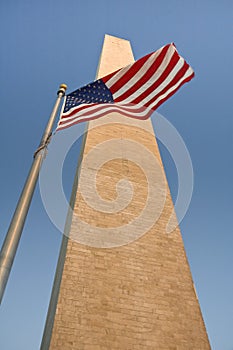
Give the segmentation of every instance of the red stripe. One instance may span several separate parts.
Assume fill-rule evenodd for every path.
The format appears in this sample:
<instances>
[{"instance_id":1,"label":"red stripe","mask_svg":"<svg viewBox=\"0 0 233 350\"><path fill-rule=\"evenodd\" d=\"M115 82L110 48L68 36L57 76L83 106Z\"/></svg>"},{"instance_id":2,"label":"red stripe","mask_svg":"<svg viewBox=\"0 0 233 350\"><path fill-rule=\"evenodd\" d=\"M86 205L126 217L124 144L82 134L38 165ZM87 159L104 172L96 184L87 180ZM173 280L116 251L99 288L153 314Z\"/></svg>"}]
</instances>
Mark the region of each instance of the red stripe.
<instances>
[{"instance_id":1,"label":"red stripe","mask_svg":"<svg viewBox=\"0 0 233 350\"><path fill-rule=\"evenodd\" d=\"M72 111L68 114L62 114L62 118L61 116L62 120L64 117L64 119L70 117L75 114L77 113L77 108L80 111L84 109L91 107L89 106L93 106L97 105L95 106L101 105L98 103L92 103L94 104L90 104L86 106L83 106L82 104L78 106L74 107L74 109L72 109Z\"/></svg>"},{"instance_id":2,"label":"red stripe","mask_svg":"<svg viewBox=\"0 0 233 350\"><path fill-rule=\"evenodd\" d=\"M125 67L118 69L118 70L111 73L106 76L102 77L101 80L105 83L110 79L122 69L124 68Z\"/></svg>"},{"instance_id":3,"label":"red stripe","mask_svg":"<svg viewBox=\"0 0 233 350\"><path fill-rule=\"evenodd\" d=\"M66 125L60 126L60 122L59 125L57 128L57 131L65 129L70 127L71 126L72 126L79 123L83 121L82 119L78 119L78 120L73 122L73 123ZM97 116L96 118L94 117L89 117L91 118L86 118L85 121L89 121L95 119L97 119Z\"/></svg>"},{"instance_id":4,"label":"red stripe","mask_svg":"<svg viewBox=\"0 0 233 350\"><path fill-rule=\"evenodd\" d=\"M157 94L149 101L144 105L147 107L148 107L158 98L165 93L173 86L181 80L183 76L184 76L186 72L189 68L189 66L185 61L184 64L171 81L170 83L165 86L163 90L162 90Z\"/></svg>"},{"instance_id":5,"label":"red stripe","mask_svg":"<svg viewBox=\"0 0 233 350\"><path fill-rule=\"evenodd\" d=\"M132 103L138 103L141 101L157 88L158 86L162 84L167 77L175 66L179 60L180 58L177 52L175 51L171 59L171 60L166 68L157 80L147 89L131 102ZM118 98L114 100L120 102L122 96L121 95L119 98Z\"/></svg>"},{"instance_id":6,"label":"red stripe","mask_svg":"<svg viewBox=\"0 0 233 350\"><path fill-rule=\"evenodd\" d=\"M172 96L182 85L191 80L194 76L194 71L190 76L185 79L179 84L177 88L170 93L165 97L158 102L152 109L153 111L157 109L160 105Z\"/></svg>"},{"instance_id":7,"label":"red stripe","mask_svg":"<svg viewBox=\"0 0 233 350\"><path fill-rule=\"evenodd\" d=\"M57 131L65 129L77 124L83 121L84 120L80 119L68 125L67 125L60 126L60 123L56 130ZM96 118L88 118L86 119L85 120L85 121L89 121L94 119L98 119Z\"/></svg>"},{"instance_id":8,"label":"red stripe","mask_svg":"<svg viewBox=\"0 0 233 350\"><path fill-rule=\"evenodd\" d=\"M83 106L84 105L79 105L75 107L74 108L71 113L67 114L62 114L61 119L64 120L73 116L75 117L75 115L81 111L83 111L82 115L86 115L85 109L89 109L91 107L95 106L96 108L94 110L95 112L103 108L107 105L109 107L113 104L105 103L92 103L94 104L90 104ZM90 110L93 111L93 110L94 109Z\"/></svg>"},{"instance_id":9,"label":"red stripe","mask_svg":"<svg viewBox=\"0 0 233 350\"><path fill-rule=\"evenodd\" d=\"M89 118L85 118L84 120L80 118L72 123L68 125L65 125L65 124L62 126L59 125L57 128L57 131L62 130L79 123L85 121L90 121L109 114L112 112L107 111L109 112L104 112L101 114L97 116L90 116ZM145 116L141 117L137 117L137 115L132 115L126 112L120 111L119 110L115 112L117 112L122 115L135 119L145 120L148 119L153 112L153 110L149 110L147 114Z\"/></svg>"},{"instance_id":10,"label":"red stripe","mask_svg":"<svg viewBox=\"0 0 233 350\"><path fill-rule=\"evenodd\" d=\"M113 95L116 91L117 91L131 79L145 63L147 60L154 52L152 53L147 55L143 57L134 63L127 71L116 83L112 85L110 90Z\"/></svg>"},{"instance_id":11,"label":"red stripe","mask_svg":"<svg viewBox=\"0 0 233 350\"><path fill-rule=\"evenodd\" d=\"M86 121L84 122L89 122L89 121L103 117L105 115L109 115L107 114L112 112L107 112L109 113L105 113L99 114L101 115L97 117L93 116L88 118L83 119L79 119L71 124L62 126L58 126L56 131L63 130L69 128L69 127L80 123ZM154 111L153 110L149 110L147 114L143 117L140 117L134 116L130 114L125 113L121 111L120 113L118 110L118 113L127 117L140 120L145 120L149 118Z\"/></svg>"},{"instance_id":12,"label":"red stripe","mask_svg":"<svg viewBox=\"0 0 233 350\"><path fill-rule=\"evenodd\" d=\"M95 114L99 111L103 110L105 114L109 113L122 111L123 107L126 110L129 105L129 107L133 105L130 104L128 105L118 106L116 103L115 105L113 104L110 106L111 110L106 111L106 108L105 108L107 104L101 105L99 104L96 108L85 112L84 110L81 116L74 115L72 119L67 120L62 116L60 121L59 124L60 125L67 123L77 118L82 118L82 117L90 115ZM133 109L132 112L130 109L128 113L138 113L139 113L146 109L145 108L144 106ZM77 108L75 112L76 112L76 114L80 112L81 111ZM88 106L85 107L88 108ZM96 116L99 117L99 116L100 115Z\"/></svg>"}]
</instances>

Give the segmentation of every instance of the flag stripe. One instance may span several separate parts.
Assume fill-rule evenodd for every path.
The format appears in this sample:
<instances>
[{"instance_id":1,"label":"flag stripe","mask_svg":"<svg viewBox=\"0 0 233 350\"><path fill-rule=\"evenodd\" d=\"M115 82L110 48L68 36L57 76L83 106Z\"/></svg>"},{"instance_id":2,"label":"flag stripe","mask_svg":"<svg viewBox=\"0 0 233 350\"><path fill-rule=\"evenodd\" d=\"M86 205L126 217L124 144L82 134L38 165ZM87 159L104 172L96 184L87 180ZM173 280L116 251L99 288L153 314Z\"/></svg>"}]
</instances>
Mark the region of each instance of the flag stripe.
<instances>
[{"instance_id":1,"label":"flag stripe","mask_svg":"<svg viewBox=\"0 0 233 350\"><path fill-rule=\"evenodd\" d=\"M140 101L140 103L148 105L152 102L153 102L154 98L157 98L160 94L164 92L164 88L165 89L169 88L170 84L172 84L172 82L174 78L183 67L184 65L184 61L181 59L179 59L179 60L175 66L166 77L161 77L157 83L152 87L151 91L144 99Z\"/></svg>"},{"instance_id":2,"label":"flag stripe","mask_svg":"<svg viewBox=\"0 0 233 350\"><path fill-rule=\"evenodd\" d=\"M113 73L102 78L103 82L109 87L112 87L113 89L112 91L114 91L114 86L119 81L121 81L121 78L126 76L130 78L127 79L131 78L132 70L135 71L141 67L150 57L154 52L143 57L137 61L115 72L115 74ZM109 76L111 76L110 78L109 80ZM127 76L126 74L127 72Z\"/></svg>"},{"instance_id":3,"label":"flag stripe","mask_svg":"<svg viewBox=\"0 0 233 350\"><path fill-rule=\"evenodd\" d=\"M155 54L151 55L147 62L144 65L133 77L126 82L121 80L118 85L119 89L116 91L113 90L112 87L107 84L106 84L110 89L115 99L120 97L121 100L125 99L123 95L127 96L131 94L130 93L130 89L132 89L135 85L138 86L142 86L153 74L155 72L159 69L160 69L161 63L163 68L164 60L165 58L168 50L173 51L175 49L171 46L167 46Z\"/></svg>"},{"instance_id":4,"label":"flag stripe","mask_svg":"<svg viewBox=\"0 0 233 350\"><path fill-rule=\"evenodd\" d=\"M167 51L167 47L164 48L159 50L149 55L145 56L147 59L145 60L141 59L133 64L127 73L113 85L108 82L106 84L108 88L109 88L113 95L116 95L116 97L120 96L126 90L133 85L145 75L152 65L153 65L157 58L164 49L165 53Z\"/></svg>"},{"instance_id":5,"label":"flag stripe","mask_svg":"<svg viewBox=\"0 0 233 350\"><path fill-rule=\"evenodd\" d=\"M93 114L98 114L101 110L110 111L114 109L114 111L119 110L117 111L123 110L128 112L129 113L137 113L139 116L141 112L146 110L146 107L142 106L134 105L129 104L129 105L114 104L96 105L97 104L90 105L90 104L85 106L85 111L83 108L80 112L80 110L76 109L76 113L75 113L71 116L66 117L65 119L60 120L60 124L66 123L71 121L75 118ZM147 108L148 110L151 108Z\"/></svg>"},{"instance_id":6,"label":"flag stripe","mask_svg":"<svg viewBox=\"0 0 233 350\"><path fill-rule=\"evenodd\" d=\"M90 103L86 104L83 103L83 104L77 107L74 107L69 111L65 113L63 113L62 119L67 119L73 116L78 112L80 112L86 109L87 108L92 108L94 106L98 106L99 108L100 104L99 103L95 103L91 104ZM102 107L102 104L101 105Z\"/></svg>"},{"instance_id":7,"label":"flag stripe","mask_svg":"<svg viewBox=\"0 0 233 350\"><path fill-rule=\"evenodd\" d=\"M109 76L108 76L101 78L102 80L106 85L107 87L107 82L109 86L110 86L114 85L117 81L129 71L132 65L129 65L125 67L111 74L110 73L110 79L108 79Z\"/></svg>"},{"instance_id":8,"label":"flag stripe","mask_svg":"<svg viewBox=\"0 0 233 350\"><path fill-rule=\"evenodd\" d=\"M132 89L126 91L125 96L125 100L122 96L118 98L115 98L115 93L113 96L115 102L118 102L123 101L127 103L128 102L132 102L136 99L138 104L140 102L155 89L164 81L178 61L179 60L179 56L174 54L172 56L163 60L153 76L148 80L140 87L140 81L135 84L137 89L134 93L130 94L132 93L130 92L135 90L133 86Z\"/></svg>"},{"instance_id":9,"label":"flag stripe","mask_svg":"<svg viewBox=\"0 0 233 350\"><path fill-rule=\"evenodd\" d=\"M81 122L85 122L100 118L101 117L106 116L108 113L113 112L112 110L108 112L103 110L102 113L97 116L93 115L89 116L81 117L74 118L74 120L70 122L63 125L59 125L57 129L57 131L60 130L62 130L77 124ZM147 113L146 113L139 118L135 118L135 114L133 113L127 113L127 112L116 107L118 109L114 112L118 112L121 115L135 119L145 120L148 119L153 112L153 110L148 110Z\"/></svg>"},{"instance_id":10,"label":"flag stripe","mask_svg":"<svg viewBox=\"0 0 233 350\"><path fill-rule=\"evenodd\" d=\"M105 83L109 80L119 72L126 68L129 69L131 65L127 65L126 67L118 69L118 70L113 72L102 78L102 79L104 82Z\"/></svg>"},{"instance_id":11,"label":"flag stripe","mask_svg":"<svg viewBox=\"0 0 233 350\"><path fill-rule=\"evenodd\" d=\"M77 123L77 122L90 120L98 118L109 113L116 112L117 112L126 116L131 116L129 117L135 118L136 114L138 119L147 119L152 112L151 108L146 108L143 106L139 108L136 105L127 107L114 104L110 107L107 103L105 106L90 106L86 108L85 112L83 111L79 113L78 111L74 116L70 117L65 120L60 121L58 128L58 130L62 128L68 127Z\"/></svg>"},{"instance_id":12,"label":"flag stripe","mask_svg":"<svg viewBox=\"0 0 233 350\"><path fill-rule=\"evenodd\" d=\"M161 103L163 102L171 96L185 83L189 81L194 77L194 73L190 67L189 68L188 70L182 79L174 86L173 86L167 91L162 95L157 98L155 102L151 105L150 104L150 108L154 110L158 108Z\"/></svg>"}]
</instances>

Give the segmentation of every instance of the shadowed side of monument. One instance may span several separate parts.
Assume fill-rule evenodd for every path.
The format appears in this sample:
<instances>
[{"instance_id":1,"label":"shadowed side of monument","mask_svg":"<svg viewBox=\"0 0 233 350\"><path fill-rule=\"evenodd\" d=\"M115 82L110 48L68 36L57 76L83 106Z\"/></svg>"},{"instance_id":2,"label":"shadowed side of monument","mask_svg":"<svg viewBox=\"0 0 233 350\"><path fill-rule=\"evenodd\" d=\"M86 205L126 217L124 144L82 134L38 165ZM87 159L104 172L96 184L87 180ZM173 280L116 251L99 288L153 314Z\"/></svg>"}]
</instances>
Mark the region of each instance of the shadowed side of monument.
<instances>
[{"instance_id":1,"label":"shadowed side of monument","mask_svg":"<svg viewBox=\"0 0 233 350\"><path fill-rule=\"evenodd\" d=\"M134 350L145 349L184 349L210 349L209 343L178 226L170 235L166 234L166 228L173 206L157 144L150 120L140 121L126 118L116 113L112 113L102 118L90 122L85 144L79 178L77 172L72 197L74 212L67 225L70 239L64 237L41 349L96 349L130 349ZM101 77L134 61L129 41L106 35L96 76Z\"/></svg>"}]
</instances>

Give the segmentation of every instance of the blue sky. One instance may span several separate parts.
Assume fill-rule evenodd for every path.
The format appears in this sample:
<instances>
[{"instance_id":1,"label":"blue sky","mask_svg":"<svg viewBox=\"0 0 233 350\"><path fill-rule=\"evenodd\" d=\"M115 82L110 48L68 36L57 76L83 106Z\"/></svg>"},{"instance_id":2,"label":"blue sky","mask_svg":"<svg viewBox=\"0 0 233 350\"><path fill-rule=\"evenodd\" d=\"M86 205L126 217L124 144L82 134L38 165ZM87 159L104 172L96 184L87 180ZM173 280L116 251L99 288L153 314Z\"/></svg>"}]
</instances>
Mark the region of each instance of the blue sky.
<instances>
[{"instance_id":1,"label":"blue sky","mask_svg":"<svg viewBox=\"0 0 233 350\"><path fill-rule=\"evenodd\" d=\"M105 33L129 39L136 59L170 42L175 42L179 51L193 67L197 76L157 110L174 125L183 138L190 153L194 169L194 193L188 213L181 224L181 228L186 250L212 349L233 350L233 337L232 333L233 315L232 238L233 156L232 135L233 131L232 108L232 74L233 50L232 45L233 23L232 19L233 2L229 0L189 1L146 0L142 2L117 0L81 1L74 0L10 1L2 0L0 6L1 53L0 57L1 95L1 136L0 140L1 158L0 234L2 243L32 159L32 155L38 144L55 99L59 83L66 83L70 92L94 79ZM45 211L37 188L34 196L0 312L0 348L6 350L39 349L62 235L50 221ZM64 169L64 186L68 198L71 189L78 152L78 143L69 152ZM160 145L169 184L174 198L177 191L177 178L173 162L165 148Z\"/></svg>"}]
</instances>

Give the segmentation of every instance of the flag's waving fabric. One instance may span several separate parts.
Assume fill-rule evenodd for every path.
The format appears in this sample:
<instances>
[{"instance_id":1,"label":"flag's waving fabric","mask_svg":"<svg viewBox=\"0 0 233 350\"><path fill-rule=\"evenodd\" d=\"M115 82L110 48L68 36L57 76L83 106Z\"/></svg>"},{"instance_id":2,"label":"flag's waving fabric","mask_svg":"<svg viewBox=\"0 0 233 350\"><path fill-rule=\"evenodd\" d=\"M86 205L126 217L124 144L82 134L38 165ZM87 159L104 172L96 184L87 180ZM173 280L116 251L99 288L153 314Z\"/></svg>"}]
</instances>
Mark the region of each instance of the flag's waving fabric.
<instances>
[{"instance_id":1,"label":"flag's waving fabric","mask_svg":"<svg viewBox=\"0 0 233 350\"><path fill-rule=\"evenodd\" d=\"M83 121L95 119L114 111L118 112L126 116L139 119L147 119L156 108L171 96L186 82L193 79L194 73L192 69L178 53L174 44L169 44L156 51L141 58L134 63L93 82L67 95L64 102L57 130L63 129Z\"/></svg>"}]
</instances>

